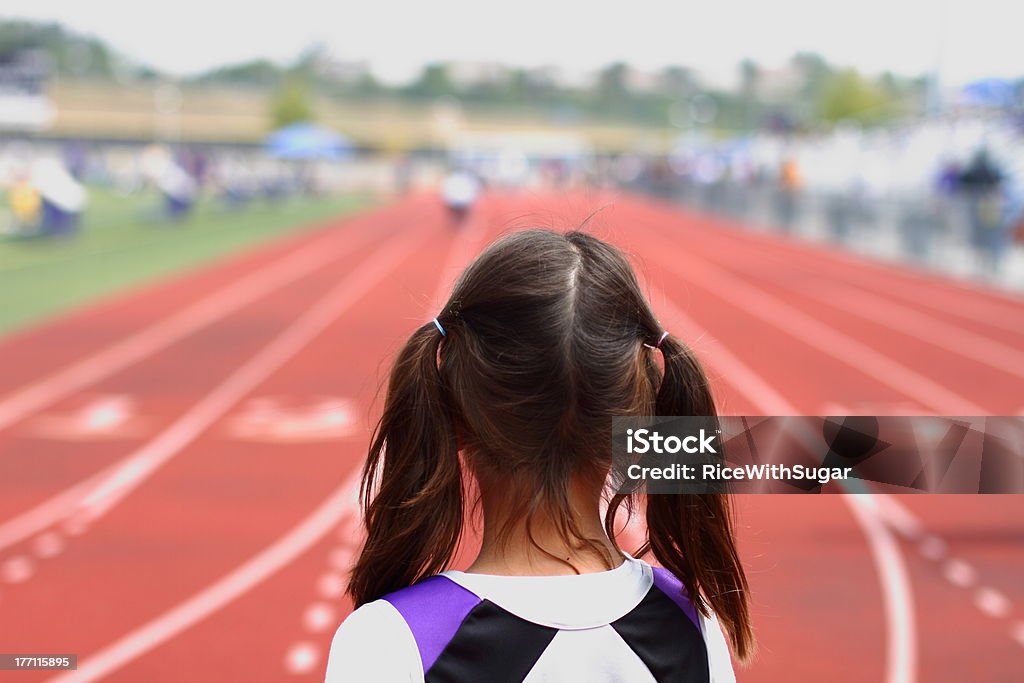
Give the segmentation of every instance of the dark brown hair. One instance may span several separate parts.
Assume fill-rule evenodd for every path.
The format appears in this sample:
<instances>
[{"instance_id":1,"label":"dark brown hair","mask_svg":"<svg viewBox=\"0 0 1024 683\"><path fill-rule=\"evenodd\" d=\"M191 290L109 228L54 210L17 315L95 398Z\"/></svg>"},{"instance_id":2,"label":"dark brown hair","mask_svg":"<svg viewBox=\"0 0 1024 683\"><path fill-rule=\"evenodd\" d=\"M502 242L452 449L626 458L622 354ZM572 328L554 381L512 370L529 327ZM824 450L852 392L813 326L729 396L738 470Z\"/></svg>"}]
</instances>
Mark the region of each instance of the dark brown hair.
<instances>
[{"instance_id":1,"label":"dark brown hair","mask_svg":"<svg viewBox=\"0 0 1024 683\"><path fill-rule=\"evenodd\" d=\"M605 477L610 469L611 417L629 415L716 415L706 375L690 349L669 335L660 345L661 367L645 343L654 345L663 333L625 256L613 246L583 232L528 230L511 234L491 245L464 272L438 317L446 336L431 321L414 331L391 370L384 412L372 439L361 490L368 536L352 575L348 590L358 606L446 569L462 536L467 495L463 478L463 460L475 476L499 476L527 522L541 511L555 522L567 542L585 543L569 507L569 479L579 476ZM702 614L713 610L729 635L735 655L744 660L753 651L746 580L735 546L727 496L710 495L651 495L646 498L647 541L637 554L651 553L680 579ZM613 543L616 513L635 504L631 496L615 495L609 503L604 526Z\"/></svg>"}]
</instances>

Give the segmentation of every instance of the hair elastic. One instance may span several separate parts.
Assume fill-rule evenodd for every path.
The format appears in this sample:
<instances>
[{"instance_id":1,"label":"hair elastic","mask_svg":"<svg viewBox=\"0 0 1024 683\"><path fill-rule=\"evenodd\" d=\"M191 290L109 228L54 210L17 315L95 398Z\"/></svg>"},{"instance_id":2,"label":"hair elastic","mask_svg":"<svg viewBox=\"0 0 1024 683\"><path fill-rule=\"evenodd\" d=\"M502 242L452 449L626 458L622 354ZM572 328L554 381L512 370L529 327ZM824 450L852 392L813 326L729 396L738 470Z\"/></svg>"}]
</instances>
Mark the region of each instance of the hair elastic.
<instances>
[{"instance_id":1,"label":"hair elastic","mask_svg":"<svg viewBox=\"0 0 1024 683\"><path fill-rule=\"evenodd\" d=\"M656 344L652 345L646 343L642 344L649 349L660 349L663 342L669 335L669 331L663 331Z\"/></svg>"},{"instance_id":2,"label":"hair elastic","mask_svg":"<svg viewBox=\"0 0 1024 683\"><path fill-rule=\"evenodd\" d=\"M436 327L443 337L446 337L447 335L445 330L437 318L436 317L433 319L433 323Z\"/></svg>"}]
</instances>

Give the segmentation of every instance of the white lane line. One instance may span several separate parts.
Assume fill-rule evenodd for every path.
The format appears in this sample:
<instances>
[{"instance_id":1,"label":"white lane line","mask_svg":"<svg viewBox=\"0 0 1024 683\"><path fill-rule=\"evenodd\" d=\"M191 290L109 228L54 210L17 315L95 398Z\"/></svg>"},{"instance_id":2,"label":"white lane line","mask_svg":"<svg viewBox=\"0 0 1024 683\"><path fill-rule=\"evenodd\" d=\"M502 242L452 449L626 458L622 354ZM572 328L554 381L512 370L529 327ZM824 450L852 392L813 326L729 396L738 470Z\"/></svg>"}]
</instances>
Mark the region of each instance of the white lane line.
<instances>
[{"instance_id":1,"label":"white lane line","mask_svg":"<svg viewBox=\"0 0 1024 683\"><path fill-rule=\"evenodd\" d=\"M883 582L884 603L887 623L901 626L901 638L908 639L897 648L893 642L887 652L885 680L889 683L916 681L916 654L917 650L916 633L912 626L914 619L911 584L898 543L882 522L882 517L874 507L873 494L843 494L843 498L850 503L850 508L869 537L876 569Z\"/></svg>"},{"instance_id":2,"label":"white lane line","mask_svg":"<svg viewBox=\"0 0 1024 683\"><path fill-rule=\"evenodd\" d=\"M961 588L970 588L976 581L977 577L976 570L963 560L956 558L951 558L944 563L942 570L944 577L952 584Z\"/></svg>"},{"instance_id":3,"label":"white lane line","mask_svg":"<svg viewBox=\"0 0 1024 683\"><path fill-rule=\"evenodd\" d=\"M30 558L20 555L11 558L3 562L0 566L0 575L6 583L20 583L30 578L34 572L34 566Z\"/></svg>"},{"instance_id":4,"label":"white lane line","mask_svg":"<svg viewBox=\"0 0 1024 683\"><path fill-rule=\"evenodd\" d=\"M940 570L945 579L956 587L966 589L974 588L973 603L984 614L992 618L1004 618L1009 616L1013 609L1012 603L1006 595L999 590L986 586L977 586L979 574L975 568L960 558L950 557L948 544L941 538L924 530L920 522L905 508L894 499L887 496L878 499L879 512L885 522L908 541L917 543L917 547L922 557L940 565ZM1015 634L1011 628L1011 637L1015 639Z\"/></svg>"},{"instance_id":5,"label":"white lane line","mask_svg":"<svg viewBox=\"0 0 1024 683\"><path fill-rule=\"evenodd\" d=\"M657 256L664 266L693 285L729 301L752 317L757 318L815 350L833 358L880 383L936 409L942 414L963 415L984 415L988 413L985 409L934 381L929 377L905 366L868 345L825 324L776 297L738 279L728 271L680 253L668 258L664 255Z\"/></svg>"},{"instance_id":6,"label":"white lane line","mask_svg":"<svg viewBox=\"0 0 1024 683\"><path fill-rule=\"evenodd\" d=\"M771 385L719 341L713 337L680 308L669 299L663 290L651 290L659 293L660 309L665 311L667 319L671 320L673 330L678 338L700 340L694 347L695 352L710 359L714 359L713 365L718 372L722 376L756 407L767 415L796 415L800 413Z\"/></svg>"},{"instance_id":7,"label":"white lane line","mask_svg":"<svg viewBox=\"0 0 1024 683\"><path fill-rule=\"evenodd\" d=\"M919 546L919 551L924 558L936 562L942 559L947 553L948 547L944 540L935 535L930 535L920 541Z\"/></svg>"},{"instance_id":8,"label":"white lane line","mask_svg":"<svg viewBox=\"0 0 1024 683\"><path fill-rule=\"evenodd\" d=\"M98 680L185 630L250 590L291 562L331 531L345 516L356 514L360 471L357 470L310 515L279 540L224 577L155 619L134 630L92 655L80 661L77 670L67 672L50 679L55 683L68 683Z\"/></svg>"},{"instance_id":9,"label":"white lane line","mask_svg":"<svg viewBox=\"0 0 1024 683\"><path fill-rule=\"evenodd\" d=\"M336 616L334 608L331 604L324 602L315 602L308 606L303 616L303 621L307 630L313 633L320 633L325 631L335 625Z\"/></svg>"},{"instance_id":10,"label":"white lane line","mask_svg":"<svg viewBox=\"0 0 1024 683\"><path fill-rule=\"evenodd\" d=\"M32 384L20 389L0 400L0 431L31 413L148 357L195 331L211 324L229 314L351 252L373 239L370 231L365 231L356 239L346 230L343 235L332 234L242 278L185 309L161 318L159 322Z\"/></svg>"},{"instance_id":11,"label":"white lane line","mask_svg":"<svg viewBox=\"0 0 1024 683\"><path fill-rule=\"evenodd\" d=\"M885 609L886 633L886 683L915 683L917 674L917 637L911 585L907 568L897 543L887 528L876 519L882 514L868 501L856 501L853 494L837 494L850 510L854 519L864 534L880 581ZM765 415L799 415L797 408L775 390L748 366L670 301L662 291L660 299L665 304L666 318L703 341L707 362L728 378L731 384Z\"/></svg>"},{"instance_id":12,"label":"white lane line","mask_svg":"<svg viewBox=\"0 0 1024 683\"><path fill-rule=\"evenodd\" d=\"M826 259L816 260L821 251L808 249L806 245L794 244L773 239L752 241L749 230L727 231L698 227L700 239L710 242L716 242L724 248L723 253L735 254L738 246L762 264L766 258L812 275L850 284L859 288L873 290L885 296L901 299L909 303L1021 334L1024 330L1020 317L1020 298L1016 295L989 289L980 289L956 280L923 276L907 271L898 272L874 262L866 262L859 257L847 253L830 251ZM662 210L662 218L681 223L677 212ZM684 225L684 229L695 232L692 221ZM898 280L898 285L890 284L892 280Z\"/></svg>"},{"instance_id":13,"label":"white lane line","mask_svg":"<svg viewBox=\"0 0 1024 683\"><path fill-rule=\"evenodd\" d=\"M884 298L865 293L859 293L848 287L816 285L799 291L843 312L852 313L864 319L887 327L978 363L1024 378L1024 352L972 331L947 323L907 306L887 302ZM1024 317L1024 306L1020 314Z\"/></svg>"},{"instance_id":14,"label":"white lane line","mask_svg":"<svg viewBox=\"0 0 1024 683\"><path fill-rule=\"evenodd\" d=\"M50 679L51 683L68 683L94 681L116 670L177 635L246 593L267 578L292 562L349 517L358 515L361 471L357 469L343 484L308 517L284 537L222 579L155 619L132 631L93 655L80 661L78 669ZM472 246L483 236L482 223L473 230L465 229L456 248L459 254L470 253ZM319 657L315 648L300 652L302 661L310 656ZM309 667L315 666L315 658Z\"/></svg>"},{"instance_id":15,"label":"white lane line","mask_svg":"<svg viewBox=\"0 0 1024 683\"><path fill-rule=\"evenodd\" d=\"M1003 618L1007 616L1011 613L1011 604L1008 598L1001 592L995 589L988 587L982 587L977 590L974 597L974 602L977 608L989 617L996 618Z\"/></svg>"},{"instance_id":16,"label":"white lane line","mask_svg":"<svg viewBox=\"0 0 1024 683\"><path fill-rule=\"evenodd\" d=\"M157 469L198 436L233 406L309 343L347 309L370 291L372 287L418 248L430 234L423 232L415 235L401 234L391 238L270 342L155 438L125 458L106 468L96 475L15 518L0 525L0 550L43 530L67 517L84 513L90 521L103 514L148 478Z\"/></svg>"},{"instance_id":17,"label":"white lane line","mask_svg":"<svg viewBox=\"0 0 1024 683\"><path fill-rule=\"evenodd\" d=\"M296 644L288 651L285 661L285 667L289 674L299 675L310 673L317 665L320 661L320 650L312 643L304 641Z\"/></svg>"},{"instance_id":18,"label":"white lane line","mask_svg":"<svg viewBox=\"0 0 1024 683\"><path fill-rule=\"evenodd\" d=\"M336 572L327 572L319 577L316 584L317 592L322 598L329 599L337 599L343 595L346 587L345 579L342 575Z\"/></svg>"},{"instance_id":19,"label":"white lane line","mask_svg":"<svg viewBox=\"0 0 1024 683\"><path fill-rule=\"evenodd\" d=\"M315 634L332 631L338 626L339 620L334 606L346 587L342 574L346 575L352 568L353 557L360 544L353 538L358 535L360 518L357 509L351 514L342 519L337 528L340 543L329 552L327 563L331 569L319 578L316 587L320 597L308 606L302 618L305 631ZM294 653L298 651L315 652L318 662L320 649L318 644L307 641L301 641L291 645L285 655L285 669L290 673L298 673L294 665Z\"/></svg>"}]
</instances>

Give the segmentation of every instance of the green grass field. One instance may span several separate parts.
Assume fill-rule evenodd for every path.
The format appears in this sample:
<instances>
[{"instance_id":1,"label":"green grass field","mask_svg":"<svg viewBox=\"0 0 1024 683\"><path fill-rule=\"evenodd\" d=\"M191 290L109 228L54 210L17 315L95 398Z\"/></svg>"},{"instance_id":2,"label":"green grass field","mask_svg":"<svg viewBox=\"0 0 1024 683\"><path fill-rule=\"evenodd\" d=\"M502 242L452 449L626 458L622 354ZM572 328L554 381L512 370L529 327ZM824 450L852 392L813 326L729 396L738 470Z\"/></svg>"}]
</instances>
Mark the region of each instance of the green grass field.
<instances>
[{"instance_id":1,"label":"green grass field","mask_svg":"<svg viewBox=\"0 0 1024 683\"><path fill-rule=\"evenodd\" d=\"M201 202L191 216L181 223L166 223L156 218L161 199L155 194L125 196L95 188L90 191L90 203L77 236L59 239L16 239L0 236L0 336L95 300L222 257L285 234L314 229L322 219L351 212L372 202L369 196L346 196L290 199L274 206L260 201L234 211L212 200Z\"/></svg>"}]
</instances>

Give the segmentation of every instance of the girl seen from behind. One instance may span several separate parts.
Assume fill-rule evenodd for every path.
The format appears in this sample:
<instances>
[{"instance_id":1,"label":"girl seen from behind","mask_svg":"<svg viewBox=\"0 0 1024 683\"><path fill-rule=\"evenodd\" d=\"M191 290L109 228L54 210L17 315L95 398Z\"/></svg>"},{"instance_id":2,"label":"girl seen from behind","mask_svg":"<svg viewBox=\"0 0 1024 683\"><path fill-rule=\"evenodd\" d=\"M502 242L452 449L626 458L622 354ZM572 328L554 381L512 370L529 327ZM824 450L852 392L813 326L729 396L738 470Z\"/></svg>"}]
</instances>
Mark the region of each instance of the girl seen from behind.
<instances>
[{"instance_id":1,"label":"girl seen from behind","mask_svg":"<svg viewBox=\"0 0 1024 683\"><path fill-rule=\"evenodd\" d=\"M747 604L747 583L735 547L726 495L610 496L604 518L613 416L717 414L707 380L692 351L661 328L626 258L615 247L582 232L529 230L512 234L491 245L462 275L437 318L414 331L391 370L384 412L373 439L362 482L367 538L348 587L357 608L335 634L326 679L332 683L343 681L715 681L734 681L729 649L743 661L754 649ZM613 531L642 502L648 541L634 555L651 554L661 567L653 567L618 548ZM483 521L481 552L465 571L448 570L469 512L479 510Z\"/></svg>"}]
</instances>

